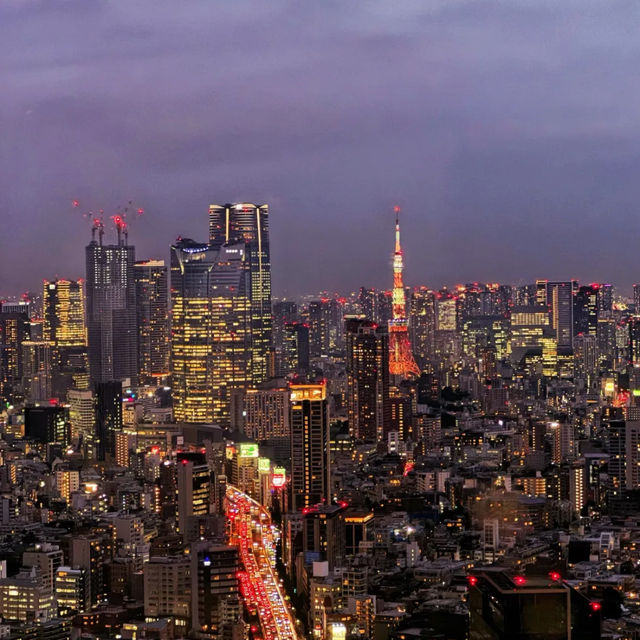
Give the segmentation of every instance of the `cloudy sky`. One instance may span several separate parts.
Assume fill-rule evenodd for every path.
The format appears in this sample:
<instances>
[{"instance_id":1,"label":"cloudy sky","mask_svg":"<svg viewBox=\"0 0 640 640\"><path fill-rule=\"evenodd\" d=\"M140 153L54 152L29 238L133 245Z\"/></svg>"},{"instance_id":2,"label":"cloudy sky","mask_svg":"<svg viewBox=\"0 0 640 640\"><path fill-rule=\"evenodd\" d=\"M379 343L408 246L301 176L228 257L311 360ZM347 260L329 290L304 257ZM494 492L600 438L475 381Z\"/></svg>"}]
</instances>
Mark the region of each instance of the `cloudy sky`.
<instances>
[{"instance_id":1,"label":"cloudy sky","mask_svg":"<svg viewBox=\"0 0 640 640\"><path fill-rule=\"evenodd\" d=\"M208 203L244 200L270 203L274 289L278 295L390 285L394 203L402 205L407 284L436 286L474 280L525 283L539 277L613 281L624 290L640 278L640 37L640 4L630 0L362 0L216 0L0 0L0 295L38 288L43 277L83 277L85 245L91 233L80 211L96 207L113 213L118 205L132 199L147 211L130 232L139 258L168 256L168 245L179 235L206 239Z\"/></svg>"}]
</instances>

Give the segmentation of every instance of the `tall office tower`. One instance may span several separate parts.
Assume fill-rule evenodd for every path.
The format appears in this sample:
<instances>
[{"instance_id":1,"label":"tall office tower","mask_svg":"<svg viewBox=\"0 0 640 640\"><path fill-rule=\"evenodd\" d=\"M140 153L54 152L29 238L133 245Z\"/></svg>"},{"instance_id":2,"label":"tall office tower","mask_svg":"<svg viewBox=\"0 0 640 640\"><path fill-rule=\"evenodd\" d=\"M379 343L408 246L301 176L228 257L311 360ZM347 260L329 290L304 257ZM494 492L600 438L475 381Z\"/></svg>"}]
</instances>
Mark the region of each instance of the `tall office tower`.
<instances>
[{"instance_id":1,"label":"tall office tower","mask_svg":"<svg viewBox=\"0 0 640 640\"><path fill-rule=\"evenodd\" d=\"M0 401L3 405L17 403L23 398L22 385L23 372L22 361L22 343L30 337L28 316L24 313L2 312L0 314Z\"/></svg>"},{"instance_id":2,"label":"tall office tower","mask_svg":"<svg viewBox=\"0 0 640 640\"><path fill-rule=\"evenodd\" d=\"M636 314L640 314L640 283L633 284L633 295L634 311Z\"/></svg>"},{"instance_id":3,"label":"tall office tower","mask_svg":"<svg viewBox=\"0 0 640 640\"><path fill-rule=\"evenodd\" d=\"M347 404L349 428L352 436L358 439L373 442L383 441L390 427L389 383L389 352L388 335L386 329L368 320L356 318L348 318L345 323L347 351L346 369L347 375Z\"/></svg>"},{"instance_id":4,"label":"tall office tower","mask_svg":"<svg viewBox=\"0 0 640 640\"><path fill-rule=\"evenodd\" d=\"M69 406L69 419L71 435L71 440L78 444L78 450L82 451L87 459L94 459L96 454L95 447L95 421L96 417L95 413L94 398L91 390L70 389L68 393L67 399Z\"/></svg>"},{"instance_id":5,"label":"tall office tower","mask_svg":"<svg viewBox=\"0 0 640 640\"><path fill-rule=\"evenodd\" d=\"M436 315L436 302L435 293L424 287L412 290L410 302L410 312L409 333L414 352L419 365L424 369L429 360L434 357L435 343Z\"/></svg>"},{"instance_id":6,"label":"tall office tower","mask_svg":"<svg viewBox=\"0 0 640 640\"><path fill-rule=\"evenodd\" d=\"M290 384L291 474L292 510L294 511L320 503L330 503L330 438L328 408L325 382L306 384Z\"/></svg>"},{"instance_id":7,"label":"tall office tower","mask_svg":"<svg viewBox=\"0 0 640 640\"><path fill-rule=\"evenodd\" d=\"M601 640L601 620L599 603L595 606L580 592L574 589L558 576L555 581L548 576L514 576L499 568L486 568L475 571L469 578L469 633L467 637L471 640L525 640L533 638L543 638L547 640Z\"/></svg>"},{"instance_id":8,"label":"tall office tower","mask_svg":"<svg viewBox=\"0 0 640 640\"><path fill-rule=\"evenodd\" d=\"M270 350L272 345L271 272L271 264L269 242L269 209L267 204L235 203L237 204L209 205L209 240L212 245L218 246L222 244L235 245L244 244L245 258L242 265L249 275L248 295L249 301L250 380L252 384L258 384L269 377Z\"/></svg>"},{"instance_id":9,"label":"tall office tower","mask_svg":"<svg viewBox=\"0 0 640 640\"><path fill-rule=\"evenodd\" d=\"M345 536L344 507L338 504L314 505L304 514L303 525L303 552L316 554L322 561L327 561L329 570L332 571L340 561L344 559L345 551Z\"/></svg>"},{"instance_id":10,"label":"tall office tower","mask_svg":"<svg viewBox=\"0 0 640 640\"><path fill-rule=\"evenodd\" d=\"M238 572L240 568L239 556L237 547L205 544L191 553L192 560L191 573L192 584L191 588L192 598L191 609L192 627L195 637L216 639L233 638L231 626L241 617L241 608L239 597Z\"/></svg>"},{"instance_id":11,"label":"tall office tower","mask_svg":"<svg viewBox=\"0 0 640 640\"><path fill-rule=\"evenodd\" d=\"M206 461L205 455L200 453L186 453L178 453L176 466L177 480L178 529L183 538L187 535L190 516L201 516L210 514L211 474Z\"/></svg>"},{"instance_id":12,"label":"tall office tower","mask_svg":"<svg viewBox=\"0 0 640 640\"><path fill-rule=\"evenodd\" d=\"M282 351L284 336L284 329L285 325L291 323L299 321L298 305L295 302L287 300L282 300L273 304L273 343L278 355Z\"/></svg>"},{"instance_id":13,"label":"tall office tower","mask_svg":"<svg viewBox=\"0 0 640 640\"><path fill-rule=\"evenodd\" d=\"M36 403L48 401L53 395L53 378L54 374L53 355L54 345L50 342L42 340L38 341L29 340L22 342L23 376L23 389L26 402Z\"/></svg>"},{"instance_id":14,"label":"tall office tower","mask_svg":"<svg viewBox=\"0 0 640 640\"><path fill-rule=\"evenodd\" d=\"M577 287L577 281L567 281L559 282L537 281L541 284L538 294L539 299L542 299L543 291L547 294L544 304L548 306L550 317L550 323L556 334L557 344L559 348L571 348L573 341L573 297L574 291Z\"/></svg>"},{"instance_id":15,"label":"tall office tower","mask_svg":"<svg viewBox=\"0 0 640 640\"><path fill-rule=\"evenodd\" d=\"M116 434L122 430L123 423L122 410L122 383L118 381L111 381L107 382L98 382L95 386L96 415L95 426L95 444L96 460L105 461L115 456L115 444Z\"/></svg>"},{"instance_id":16,"label":"tall office tower","mask_svg":"<svg viewBox=\"0 0 640 640\"><path fill-rule=\"evenodd\" d=\"M420 370L414 359L409 338L406 308L405 293L402 274L403 270L403 254L400 242L399 207L395 207L396 220L395 225L395 247L393 263L393 271L394 275L392 301L392 318L389 322L389 370L392 375L401 377L420 376Z\"/></svg>"},{"instance_id":17,"label":"tall office tower","mask_svg":"<svg viewBox=\"0 0 640 640\"><path fill-rule=\"evenodd\" d=\"M249 290L249 273L245 268L245 244L214 246L198 243L188 239L180 239L171 249L172 337L172 381L175 417L177 421L196 423L217 422L227 426L230 422L231 397L234 390L247 388L251 381L251 334Z\"/></svg>"},{"instance_id":18,"label":"tall office tower","mask_svg":"<svg viewBox=\"0 0 640 640\"><path fill-rule=\"evenodd\" d=\"M118 243L114 245L104 245L102 231L99 235L99 241L95 241L95 236L86 248L86 294L89 366L91 383L105 382L129 378L132 384L136 384L137 374L136 292L134 276L135 251L133 246L127 244L126 234L122 240L122 228L118 227Z\"/></svg>"},{"instance_id":19,"label":"tall office tower","mask_svg":"<svg viewBox=\"0 0 640 640\"><path fill-rule=\"evenodd\" d=\"M296 322L285 324L282 354L281 359L281 374L284 376L308 373L310 368L310 347L309 328L307 324Z\"/></svg>"},{"instance_id":20,"label":"tall office tower","mask_svg":"<svg viewBox=\"0 0 640 640\"><path fill-rule=\"evenodd\" d=\"M44 281L43 292L43 311L42 338L53 345L53 363L52 396L65 399L69 388L88 388L88 369L87 336L85 317L85 302L82 282L57 279L52 281Z\"/></svg>"},{"instance_id":21,"label":"tall office tower","mask_svg":"<svg viewBox=\"0 0 640 640\"><path fill-rule=\"evenodd\" d=\"M69 443L69 430L64 407L58 406L45 406L31 407L29 406L25 408L25 438L44 444L57 443L67 447Z\"/></svg>"},{"instance_id":22,"label":"tall office tower","mask_svg":"<svg viewBox=\"0 0 640 640\"><path fill-rule=\"evenodd\" d=\"M44 280L43 293L43 338L54 343L59 348L86 348L87 342L87 334L85 322L85 307L83 287L82 282L59 279L51 281Z\"/></svg>"},{"instance_id":23,"label":"tall office tower","mask_svg":"<svg viewBox=\"0 0 640 640\"><path fill-rule=\"evenodd\" d=\"M336 299L323 298L309 303L309 325L310 357L317 357L335 355L342 351L343 343L343 311L342 304Z\"/></svg>"},{"instance_id":24,"label":"tall office tower","mask_svg":"<svg viewBox=\"0 0 640 640\"><path fill-rule=\"evenodd\" d=\"M159 383L169 375L169 322L167 268L163 260L136 261L134 268L134 273L136 292L137 321L138 369L139 384L152 385Z\"/></svg>"},{"instance_id":25,"label":"tall office tower","mask_svg":"<svg viewBox=\"0 0 640 640\"><path fill-rule=\"evenodd\" d=\"M596 335L598 323L598 305L600 285L595 283L588 285L580 286L574 296L574 307L573 311L574 325L574 337L580 335Z\"/></svg>"}]
</instances>

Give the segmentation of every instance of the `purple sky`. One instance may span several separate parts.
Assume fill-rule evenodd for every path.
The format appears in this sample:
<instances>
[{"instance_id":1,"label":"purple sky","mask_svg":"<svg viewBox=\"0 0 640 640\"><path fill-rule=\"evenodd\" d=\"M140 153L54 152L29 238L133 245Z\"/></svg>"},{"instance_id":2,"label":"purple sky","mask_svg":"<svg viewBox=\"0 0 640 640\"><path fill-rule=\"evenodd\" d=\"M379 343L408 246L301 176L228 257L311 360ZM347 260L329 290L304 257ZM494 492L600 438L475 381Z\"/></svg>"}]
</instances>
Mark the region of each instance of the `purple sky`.
<instances>
[{"instance_id":1,"label":"purple sky","mask_svg":"<svg viewBox=\"0 0 640 640\"><path fill-rule=\"evenodd\" d=\"M537 277L611 280L625 289L640 277L640 80L638 75L640 6L636 1L536 0L265 1L161 0L1 0L0 5L0 295L39 287L43 277L82 277L89 227L70 201L113 212L118 205L132 198L149 212L130 231L139 258L168 256L168 246L178 234L206 239L208 203L240 200L270 202L274 290L279 294L390 285L394 203L402 205L407 284L439 285L474 280L528 283Z\"/></svg>"}]
</instances>

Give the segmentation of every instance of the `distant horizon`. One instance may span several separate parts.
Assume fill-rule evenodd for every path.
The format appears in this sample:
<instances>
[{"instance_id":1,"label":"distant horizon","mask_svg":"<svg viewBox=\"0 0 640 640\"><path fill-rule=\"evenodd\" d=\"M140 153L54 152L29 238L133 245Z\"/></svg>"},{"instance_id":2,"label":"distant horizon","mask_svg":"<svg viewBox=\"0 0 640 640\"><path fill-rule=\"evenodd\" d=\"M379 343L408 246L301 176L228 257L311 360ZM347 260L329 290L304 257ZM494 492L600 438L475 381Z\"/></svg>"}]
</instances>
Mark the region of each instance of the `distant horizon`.
<instances>
[{"instance_id":1,"label":"distant horizon","mask_svg":"<svg viewBox=\"0 0 640 640\"><path fill-rule=\"evenodd\" d=\"M0 153L0 291L7 294L35 287L44 278L82 276L89 225L80 212L102 208L111 214L130 200L146 212L130 233L140 258L167 256L169 244L179 235L205 240L209 202L267 202L270 206L273 293L292 296L311 290L352 290L361 285L391 287L390 253L393 247L393 205L401 205L406 282L428 285L474 280L530 282L547 274L569 274L583 282L604 279L629 292L640 276L637 247L640 153L640 82L635 68L640 42L628 36L628 26L637 20L635 8L587 0L561 2L437 0L392 4L382 0L348 5L247 0L241 3L192 2L188 11L173 2L89 3L84 0L0 2L0 56L3 60Z\"/></svg>"}]
</instances>

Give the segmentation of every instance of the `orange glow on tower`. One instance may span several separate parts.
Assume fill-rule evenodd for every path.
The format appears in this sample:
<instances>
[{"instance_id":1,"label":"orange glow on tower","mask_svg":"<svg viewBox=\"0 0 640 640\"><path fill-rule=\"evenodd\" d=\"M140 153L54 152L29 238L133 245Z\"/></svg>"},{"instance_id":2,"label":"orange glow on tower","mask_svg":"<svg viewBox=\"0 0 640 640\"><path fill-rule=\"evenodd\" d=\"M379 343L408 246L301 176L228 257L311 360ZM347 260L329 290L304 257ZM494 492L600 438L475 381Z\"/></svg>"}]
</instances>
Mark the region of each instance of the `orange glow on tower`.
<instances>
[{"instance_id":1,"label":"orange glow on tower","mask_svg":"<svg viewBox=\"0 0 640 640\"><path fill-rule=\"evenodd\" d=\"M404 377L419 376L420 371L413 356L408 331L408 325L406 317L406 307L405 294L402 274L403 268L403 255L400 242L400 236L399 215L400 209L397 205L394 210L396 216L395 233L395 248L393 262L393 268L394 276L392 298L392 318L389 322L389 368L390 374Z\"/></svg>"}]
</instances>

